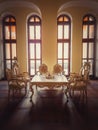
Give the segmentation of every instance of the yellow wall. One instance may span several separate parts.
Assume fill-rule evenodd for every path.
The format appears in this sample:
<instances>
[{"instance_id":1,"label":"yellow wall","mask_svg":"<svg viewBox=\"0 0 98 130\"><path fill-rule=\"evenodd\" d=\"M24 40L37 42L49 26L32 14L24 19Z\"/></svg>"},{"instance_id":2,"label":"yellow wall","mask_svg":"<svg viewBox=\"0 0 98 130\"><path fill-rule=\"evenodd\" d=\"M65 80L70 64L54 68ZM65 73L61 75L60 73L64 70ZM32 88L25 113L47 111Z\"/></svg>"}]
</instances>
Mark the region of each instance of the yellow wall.
<instances>
[{"instance_id":1,"label":"yellow wall","mask_svg":"<svg viewBox=\"0 0 98 130\"><path fill-rule=\"evenodd\" d=\"M54 65L57 61L57 24L56 22L59 8L65 3L69 1L67 0L55 0L57 1L51 0L26 0L32 2L39 8L41 12L42 24L42 62L47 64L49 68L50 71L52 71L53 64ZM69 15L71 19L72 32L71 48L72 46L71 53L71 71L73 71L78 72L81 66L82 48L81 49L82 45L82 19L84 15L90 12L94 14L95 13L92 9L84 7L71 7L73 6L66 8L65 9L61 11L66 13L64 14L69 14ZM2 11L1 14L5 12L11 12L16 17L17 25L17 55L20 66L22 71L27 71L27 57L27 35L26 24L28 15L32 14L33 13L39 13L34 10L30 8L22 7L11 7Z\"/></svg>"}]
</instances>

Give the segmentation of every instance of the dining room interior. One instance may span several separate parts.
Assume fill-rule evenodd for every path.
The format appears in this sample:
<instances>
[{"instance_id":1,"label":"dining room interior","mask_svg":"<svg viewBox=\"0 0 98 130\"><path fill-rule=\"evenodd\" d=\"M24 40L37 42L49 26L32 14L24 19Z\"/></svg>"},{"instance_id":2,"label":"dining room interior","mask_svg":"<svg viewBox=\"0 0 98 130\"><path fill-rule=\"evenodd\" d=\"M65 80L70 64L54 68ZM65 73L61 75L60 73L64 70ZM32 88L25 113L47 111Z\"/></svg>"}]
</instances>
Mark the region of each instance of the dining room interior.
<instances>
[{"instance_id":1,"label":"dining room interior","mask_svg":"<svg viewBox=\"0 0 98 130\"><path fill-rule=\"evenodd\" d=\"M0 130L47 130L98 130L98 71L98 26L98 0L0 0Z\"/></svg>"}]
</instances>

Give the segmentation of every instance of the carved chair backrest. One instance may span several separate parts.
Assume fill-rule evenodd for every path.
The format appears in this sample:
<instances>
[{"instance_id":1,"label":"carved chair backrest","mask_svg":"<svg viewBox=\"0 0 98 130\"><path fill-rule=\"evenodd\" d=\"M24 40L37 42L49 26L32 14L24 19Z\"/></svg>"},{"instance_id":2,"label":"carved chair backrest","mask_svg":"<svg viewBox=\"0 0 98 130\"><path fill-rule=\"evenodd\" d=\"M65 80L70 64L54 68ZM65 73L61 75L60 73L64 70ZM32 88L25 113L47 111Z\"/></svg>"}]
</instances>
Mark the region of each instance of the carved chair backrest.
<instances>
[{"instance_id":1,"label":"carved chair backrest","mask_svg":"<svg viewBox=\"0 0 98 130\"><path fill-rule=\"evenodd\" d=\"M8 81L12 79L12 73L11 69L8 69L7 67L6 72L6 77Z\"/></svg>"},{"instance_id":2,"label":"carved chair backrest","mask_svg":"<svg viewBox=\"0 0 98 130\"><path fill-rule=\"evenodd\" d=\"M39 70L40 74L46 74L48 71L48 66L46 64L42 64L39 66Z\"/></svg>"},{"instance_id":3,"label":"carved chair backrest","mask_svg":"<svg viewBox=\"0 0 98 130\"><path fill-rule=\"evenodd\" d=\"M86 70L90 71L90 62L85 62L83 66L84 68L84 70Z\"/></svg>"},{"instance_id":4,"label":"carved chair backrest","mask_svg":"<svg viewBox=\"0 0 98 130\"><path fill-rule=\"evenodd\" d=\"M83 78L85 80L89 80L90 67L90 62L85 62L83 66L82 66L80 70L80 74Z\"/></svg>"},{"instance_id":5,"label":"carved chair backrest","mask_svg":"<svg viewBox=\"0 0 98 130\"><path fill-rule=\"evenodd\" d=\"M14 75L16 76L20 74L20 67L18 62L16 58L12 66L12 70L13 74Z\"/></svg>"},{"instance_id":6,"label":"carved chair backrest","mask_svg":"<svg viewBox=\"0 0 98 130\"><path fill-rule=\"evenodd\" d=\"M53 68L53 73L56 74L61 74L62 72L62 66L59 64L55 64Z\"/></svg>"},{"instance_id":7,"label":"carved chair backrest","mask_svg":"<svg viewBox=\"0 0 98 130\"><path fill-rule=\"evenodd\" d=\"M84 62L84 64L81 68L79 74L81 76L83 76L88 70L88 75L90 72L90 62Z\"/></svg>"}]
</instances>

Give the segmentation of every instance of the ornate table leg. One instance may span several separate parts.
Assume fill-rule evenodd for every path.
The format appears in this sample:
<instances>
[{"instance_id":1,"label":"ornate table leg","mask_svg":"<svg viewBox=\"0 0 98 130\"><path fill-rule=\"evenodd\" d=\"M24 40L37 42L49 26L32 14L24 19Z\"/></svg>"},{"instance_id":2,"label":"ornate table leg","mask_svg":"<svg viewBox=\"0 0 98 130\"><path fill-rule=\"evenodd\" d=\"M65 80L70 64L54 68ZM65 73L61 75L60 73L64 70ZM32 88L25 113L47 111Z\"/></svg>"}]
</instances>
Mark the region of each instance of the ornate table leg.
<instances>
[{"instance_id":1,"label":"ornate table leg","mask_svg":"<svg viewBox=\"0 0 98 130\"><path fill-rule=\"evenodd\" d=\"M66 86L67 87L65 91L66 99L67 97L67 101L68 103L68 98L69 98L67 94L69 93L69 88L67 83Z\"/></svg>"},{"instance_id":2,"label":"ornate table leg","mask_svg":"<svg viewBox=\"0 0 98 130\"><path fill-rule=\"evenodd\" d=\"M30 84L30 88L32 93L30 97L30 101L32 102L32 97L34 93L34 91L32 87L32 84Z\"/></svg>"}]
</instances>

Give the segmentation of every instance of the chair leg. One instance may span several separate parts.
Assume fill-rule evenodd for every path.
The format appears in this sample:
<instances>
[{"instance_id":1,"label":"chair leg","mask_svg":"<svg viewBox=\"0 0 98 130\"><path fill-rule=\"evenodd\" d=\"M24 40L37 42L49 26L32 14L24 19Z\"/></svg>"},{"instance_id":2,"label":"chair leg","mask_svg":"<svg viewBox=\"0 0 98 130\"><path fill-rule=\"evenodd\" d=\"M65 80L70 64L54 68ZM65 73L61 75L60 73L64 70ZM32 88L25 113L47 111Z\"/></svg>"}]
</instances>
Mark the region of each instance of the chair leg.
<instances>
[{"instance_id":1,"label":"chair leg","mask_svg":"<svg viewBox=\"0 0 98 130\"><path fill-rule=\"evenodd\" d=\"M65 90L65 93L67 100L68 103L68 90Z\"/></svg>"},{"instance_id":2,"label":"chair leg","mask_svg":"<svg viewBox=\"0 0 98 130\"><path fill-rule=\"evenodd\" d=\"M85 94L85 98L87 104L87 90L85 90L84 92Z\"/></svg>"},{"instance_id":3,"label":"chair leg","mask_svg":"<svg viewBox=\"0 0 98 130\"><path fill-rule=\"evenodd\" d=\"M10 89L9 87L8 94L8 102L10 99Z\"/></svg>"},{"instance_id":4,"label":"chair leg","mask_svg":"<svg viewBox=\"0 0 98 130\"><path fill-rule=\"evenodd\" d=\"M27 93L27 85L25 88L25 96Z\"/></svg>"},{"instance_id":5,"label":"chair leg","mask_svg":"<svg viewBox=\"0 0 98 130\"><path fill-rule=\"evenodd\" d=\"M15 96L15 91L16 90L12 89L13 99Z\"/></svg>"},{"instance_id":6,"label":"chair leg","mask_svg":"<svg viewBox=\"0 0 98 130\"><path fill-rule=\"evenodd\" d=\"M21 89L19 89L19 99L21 96Z\"/></svg>"},{"instance_id":7,"label":"chair leg","mask_svg":"<svg viewBox=\"0 0 98 130\"><path fill-rule=\"evenodd\" d=\"M74 90L72 90L72 94L71 94L73 98L74 96Z\"/></svg>"}]
</instances>

